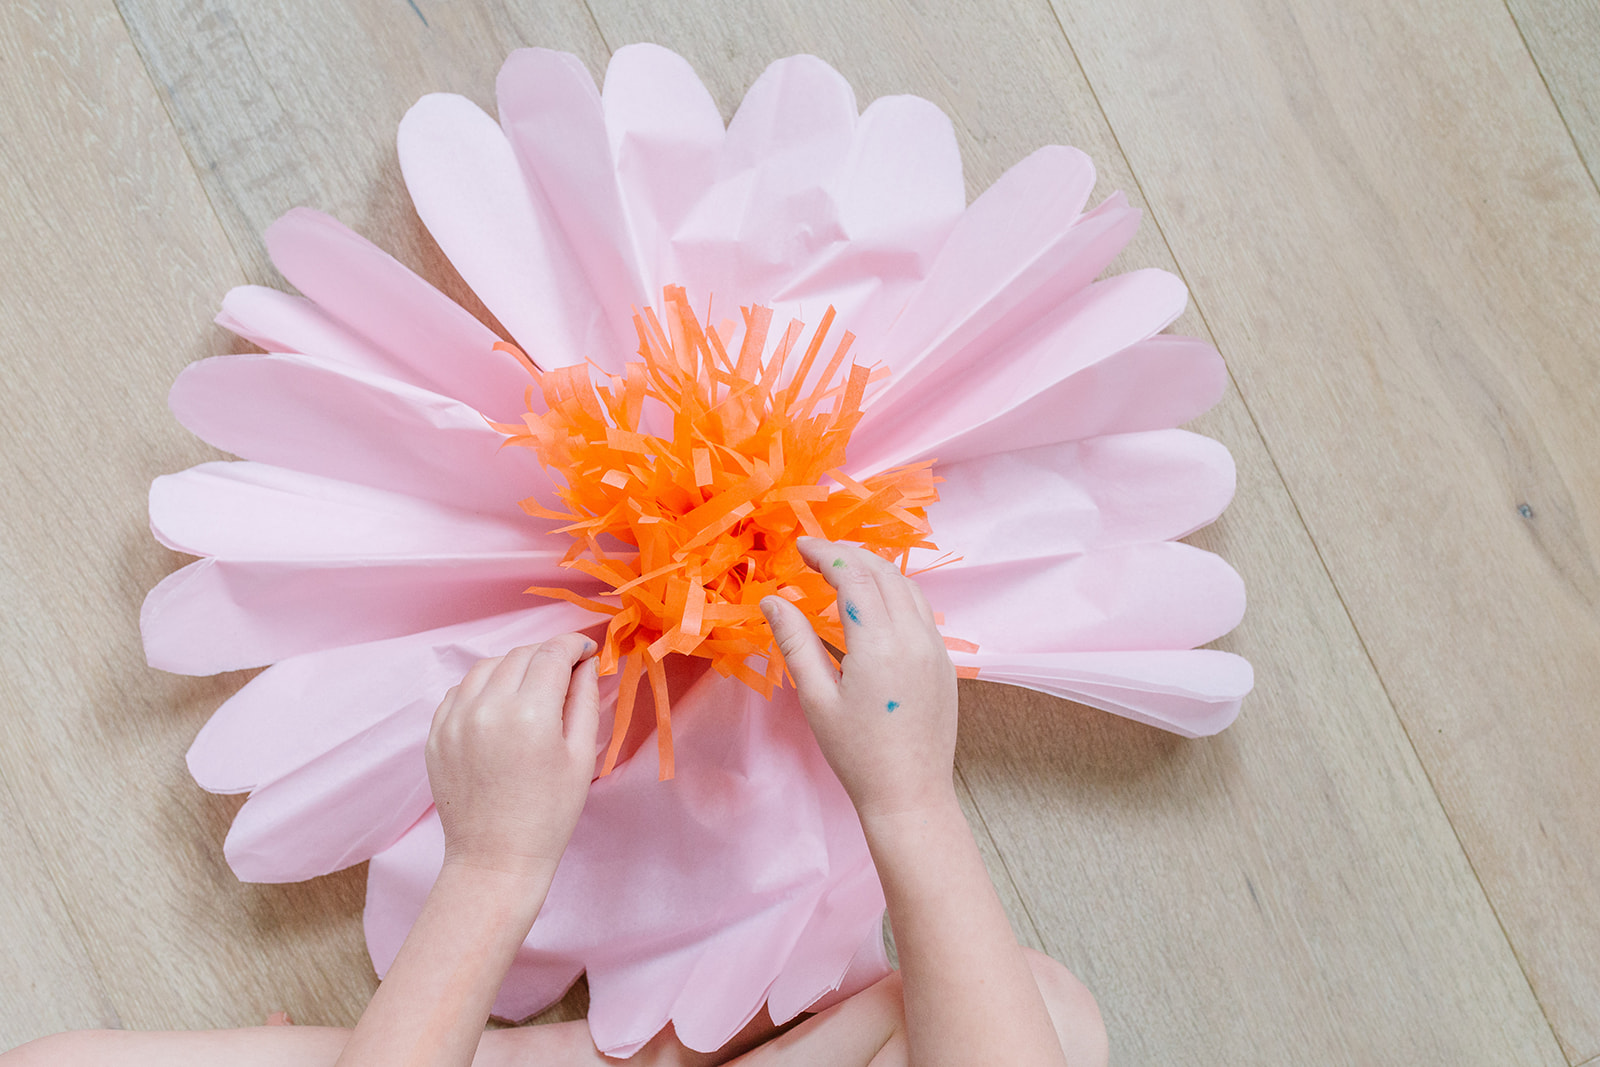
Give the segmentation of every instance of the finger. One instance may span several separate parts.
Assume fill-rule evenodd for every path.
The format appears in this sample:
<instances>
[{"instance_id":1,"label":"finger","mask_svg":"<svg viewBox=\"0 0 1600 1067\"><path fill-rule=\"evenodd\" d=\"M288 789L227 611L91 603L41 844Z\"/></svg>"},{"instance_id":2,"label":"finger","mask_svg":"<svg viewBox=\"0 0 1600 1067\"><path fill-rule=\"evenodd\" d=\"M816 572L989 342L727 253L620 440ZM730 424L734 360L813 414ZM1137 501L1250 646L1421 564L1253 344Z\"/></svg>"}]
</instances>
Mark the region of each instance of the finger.
<instances>
[{"instance_id":1,"label":"finger","mask_svg":"<svg viewBox=\"0 0 1600 1067\"><path fill-rule=\"evenodd\" d=\"M559 715L564 707L574 668L580 660L591 654L596 643L585 635L568 633L550 639L537 646L529 660L519 690L521 696L533 702L532 707L537 710Z\"/></svg>"},{"instance_id":2,"label":"finger","mask_svg":"<svg viewBox=\"0 0 1600 1067\"><path fill-rule=\"evenodd\" d=\"M937 631L937 621L936 616L921 587L914 579L908 578L906 580L910 586L918 615L930 629Z\"/></svg>"},{"instance_id":3,"label":"finger","mask_svg":"<svg viewBox=\"0 0 1600 1067\"><path fill-rule=\"evenodd\" d=\"M599 718L599 697L596 659L591 655L584 658L572 672L563 712L565 737L574 750L587 759L592 759L597 741Z\"/></svg>"},{"instance_id":4,"label":"finger","mask_svg":"<svg viewBox=\"0 0 1600 1067\"><path fill-rule=\"evenodd\" d=\"M503 657L495 657L479 660L469 669L458 688L457 700L470 701L479 695Z\"/></svg>"},{"instance_id":5,"label":"finger","mask_svg":"<svg viewBox=\"0 0 1600 1067\"><path fill-rule=\"evenodd\" d=\"M769 596L762 599L760 605L799 693L803 707L820 706L837 699L837 675L822 642L801 609L780 597Z\"/></svg>"},{"instance_id":6,"label":"finger","mask_svg":"<svg viewBox=\"0 0 1600 1067\"><path fill-rule=\"evenodd\" d=\"M872 555L855 545L806 537L797 538L797 546L803 558L837 590L840 620L845 629L847 643L853 630L859 627L882 626L890 616L873 573L865 557Z\"/></svg>"},{"instance_id":7,"label":"finger","mask_svg":"<svg viewBox=\"0 0 1600 1067\"><path fill-rule=\"evenodd\" d=\"M896 564L874 553L863 550L859 553L860 563L867 568L872 575L891 619L898 622L909 622L919 615L915 594L915 583L904 575Z\"/></svg>"},{"instance_id":8,"label":"finger","mask_svg":"<svg viewBox=\"0 0 1600 1067\"><path fill-rule=\"evenodd\" d=\"M510 697L515 695L523 682L528 666L539 646L535 645L515 647L504 655L486 681L481 692L488 695Z\"/></svg>"}]
</instances>

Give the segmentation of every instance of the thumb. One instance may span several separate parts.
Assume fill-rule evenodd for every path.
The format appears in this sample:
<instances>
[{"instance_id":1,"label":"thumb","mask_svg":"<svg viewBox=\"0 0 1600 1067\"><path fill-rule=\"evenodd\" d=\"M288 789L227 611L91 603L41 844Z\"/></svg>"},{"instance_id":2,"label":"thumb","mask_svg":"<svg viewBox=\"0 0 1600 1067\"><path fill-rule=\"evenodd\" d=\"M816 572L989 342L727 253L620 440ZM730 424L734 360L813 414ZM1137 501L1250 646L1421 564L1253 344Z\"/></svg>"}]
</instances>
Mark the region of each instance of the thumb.
<instances>
[{"instance_id":1,"label":"thumb","mask_svg":"<svg viewBox=\"0 0 1600 1067\"><path fill-rule=\"evenodd\" d=\"M778 596L768 596L762 599L760 606L772 631L779 650L794 678L803 708L808 708L824 702L831 702L837 695L836 673L821 640L803 613L795 605Z\"/></svg>"}]
</instances>

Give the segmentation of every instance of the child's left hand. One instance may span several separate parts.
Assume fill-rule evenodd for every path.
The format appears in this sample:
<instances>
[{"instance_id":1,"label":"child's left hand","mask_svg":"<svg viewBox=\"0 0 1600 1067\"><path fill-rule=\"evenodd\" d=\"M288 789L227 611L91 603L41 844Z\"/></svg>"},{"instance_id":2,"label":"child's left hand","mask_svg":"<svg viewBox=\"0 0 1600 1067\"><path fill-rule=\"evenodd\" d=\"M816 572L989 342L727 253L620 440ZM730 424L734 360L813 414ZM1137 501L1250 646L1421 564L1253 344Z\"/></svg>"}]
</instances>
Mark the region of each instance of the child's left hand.
<instances>
[{"instance_id":1,"label":"child's left hand","mask_svg":"<svg viewBox=\"0 0 1600 1067\"><path fill-rule=\"evenodd\" d=\"M449 691L435 715L426 748L428 775L446 839L444 863L522 878L551 875L570 838L586 798L594 768L598 722L598 694L593 641L579 634L565 634L538 645L516 648L502 657L478 661L459 685Z\"/></svg>"}]
</instances>

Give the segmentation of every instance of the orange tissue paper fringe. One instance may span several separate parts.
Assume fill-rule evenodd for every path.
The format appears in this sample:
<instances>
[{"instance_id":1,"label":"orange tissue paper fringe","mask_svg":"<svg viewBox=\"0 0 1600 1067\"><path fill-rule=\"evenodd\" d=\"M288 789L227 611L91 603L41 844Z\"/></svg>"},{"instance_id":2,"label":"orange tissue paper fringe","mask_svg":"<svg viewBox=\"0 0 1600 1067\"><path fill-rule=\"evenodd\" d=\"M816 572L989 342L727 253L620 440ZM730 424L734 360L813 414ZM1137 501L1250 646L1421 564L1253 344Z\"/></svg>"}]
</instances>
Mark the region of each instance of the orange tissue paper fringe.
<instances>
[{"instance_id":1,"label":"orange tissue paper fringe","mask_svg":"<svg viewBox=\"0 0 1600 1067\"><path fill-rule=\"evenodd\" d=\"M840 471L867 385L887 375L849 359L853 335L846 331L820 370L815 369L835 314L830 306L802 351L803 323L790 321L769 358L764 356L773 312L762 306L742 307L743 335L736 354L729 351L736 324L703 330L681 287L667 286L659 318L651 307L633 315L642 362L629 362L619 377L581 364L543 372L519 349L501 342L533 373L548 410L526 413L522 424L495 424L512 445L530 447L566 484L556 492L569 511L552 511L530 498L520 504L532 516L561 521L574 542L561 566L584 572L610 587L601 601L558 587L530 587L527 592L574 602L611 617L597 662L601 674L621 673L613 730L601 774L613 770L627 735L640 682L647 680L654 694L661 779L673 777L672 736L664 659L670 652L701 657L769 698L787 673L758 605L774 593L797 605L830 646L846 647L834 591L796 550L798 535L857 542L905 569L911 548L933 548L925 507L938 499L932 459L855 480ZM670 418L671 436L650 435L640 428L647 408L656 427ZM798 352L798 365L786 381L782 371Z\"/></svg>"}]
</instances>

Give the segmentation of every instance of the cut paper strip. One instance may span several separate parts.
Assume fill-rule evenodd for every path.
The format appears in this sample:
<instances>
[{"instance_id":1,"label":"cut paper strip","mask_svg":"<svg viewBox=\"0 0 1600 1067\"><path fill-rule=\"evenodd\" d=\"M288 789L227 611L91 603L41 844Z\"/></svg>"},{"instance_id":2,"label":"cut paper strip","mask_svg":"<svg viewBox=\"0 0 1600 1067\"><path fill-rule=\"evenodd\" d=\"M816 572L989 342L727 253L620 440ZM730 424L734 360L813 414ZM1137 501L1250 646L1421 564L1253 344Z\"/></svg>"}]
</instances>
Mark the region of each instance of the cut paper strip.
<instances>
[{"instance_id":1,"label":"cut paper strip","mask_svg":"<svg viewBox=\"0 0 1600 1067\"><path fill-rule=\"evenodd\" d=\"M424 95L399 124L398 151L403 175L417 212L452 264L524 351L545 368L582 363L589 355L626 351L627 339L613 335L606 315L560 225L543 202L532 194L502 129L470 100L453 94Z\"/></svg>"},{"instance_id":2,"label":"cut paper strip","mask_svg":"<svg viewBox=\"0 0 1600 1067\"><path fill-rule=\"evenodd\" d=\"M526 383L517 364L492 349L496 335L459 306L386 253L326 214L296 207L270 226L264 238L274 264L286 278L325 312L368 341L402 369L396 377L491 413L500 413ZM269 323L263 324L272 332L279 332Z\"/></svg>"},{"instance_id":3,"label":"cut paper strip","mask_svg":"<svg viewBox=\"0 0 1600 1067\"><path fill-rule=\"evenodd\" d=\"M554 502L550 480L535 459L521 450L501 448L504 440L477 410L445 396L307 356L273 354L212 357L190 365L178 376L168 402L179 421L209 444L243 458L381 489L410 494L468 511L515 516L522 514L517 498L537 495Z\"/></svg>"},{"instance_id":4,"label":"cut paper strip","mask_svg":"<svg viewBox=\"0 0 1600 1067\"><path fill-rule=\"evenodd\" d=\"M958 666L977 667L985 680L1022 686L1081 703L1187 737L1212 736L1234 722L1243 699L1253 687L1253 671L1245 659L1227 652L1198 649L1183 651L1127 651L1076 653L1007 653L1001 652L951 653Z\"/></svg>"}]
</instances>

